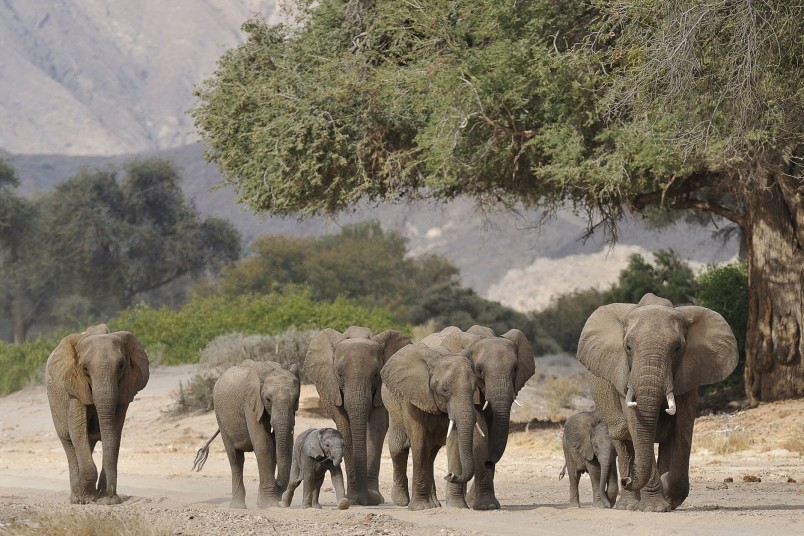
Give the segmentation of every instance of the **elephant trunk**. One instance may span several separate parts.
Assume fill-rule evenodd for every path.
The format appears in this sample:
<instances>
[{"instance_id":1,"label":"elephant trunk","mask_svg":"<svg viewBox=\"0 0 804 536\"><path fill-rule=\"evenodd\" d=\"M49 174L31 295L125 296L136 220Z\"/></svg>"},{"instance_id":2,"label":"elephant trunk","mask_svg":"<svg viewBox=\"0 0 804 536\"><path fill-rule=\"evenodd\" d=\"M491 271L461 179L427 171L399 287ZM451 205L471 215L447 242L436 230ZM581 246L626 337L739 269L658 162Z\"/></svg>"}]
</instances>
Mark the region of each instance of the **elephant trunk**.
<instances>
[{"instance_id":1,"label":"elephant trunk","mask_svg":"<svg viewBox=\"0 0 804 536\"><path fill-rule=\"evenodd\" d=\"M470 480L474 475L473 439L476 422L474 416L474 412L470 411L468 415L462 413L459 418L454 419L458 444L458 450L461 467L461 475L456 475L450 472L446 478L449 482L464 484Z\"/></svg>"},{"instance_id":2,"label":"elephant trunk","mask_svg":"<svg viewBox=\"0 0 804 536\"><path fill-rule=\"evenodd\" d=\"M364 389L360 389L350 394L345 401L345 407L350 419L351 449L351 461L357 486L357 503L361 505L368 505L367 446L367 423L372 402L370 385Z\"/></svg>"},{"instance_id":3,"label":"elephant trunk","mask_svg":"<svg viewBox=\"0 0 804 536\"><path fill-rule=\"evenodd\" d=\"M271 423L274 433L276 448L277 465L275 481L279 494L283 493L287 487L289 479L292 458L293 440L293 433L295 422L293 408L277 414L276 418L271 417Z\"/></svg>"},{"instance_id":4,"label":"elephant trunk","mask_svg":"<svg viewBox=\"0 0 804 536\"><path fill-rule=\"evenodd\" d=\"M650 379L650 381L640 382L634 385L637 406L626 409L627 418L634 448L634 475L625 476L622 480L622 485L626 490L633 491L643 488L649 481L655 464L654 447L659 413L665 400L663 386L655 380L663 377L663 367L642 367L652 369L643 376Z\"/></svg>"},{"instance_id":5,"label":"elephant trunk","mask_svg":"<svg viewBox=\"0 0 804 536\"><path fill-rule=\"evenodd\" d=\"M614 459L611 449L602 449L602 451L597 454L601 469L600 473L599 492L602 501L607 508L611 508L613 506L609 500L610 493L607 487L609 480L609 476L611 472Z\"/></svg>"},{"instance_id":6,"label":"elephant trunk","mask_svg":"<svg viewBox=\"0 0 804 536\"><path fill-rule=\"evenodd\" d=\"M117 473L117 463L120 445L120 437L117 430L122 423L116 423L118 400L118 393L117 384L93 390L93 398L97 414L103 451L102 458L102 471L105 481L105 488L97 491L110 498L116 495Z\"/></svg>"},{"instance_id":7,"label":"elephant trunk","mask_svg":"<svg viewBox=\"0 0 804 536\"><path fill-rule=\"evenodd\" d=\"M496 464L502 457L507 445L511 407L514 399L513 386L509 375L497 378L489 378L486 382L486 394L492 414L490 437L489 460L492 464Z\"/></svg>"}]
</instances>

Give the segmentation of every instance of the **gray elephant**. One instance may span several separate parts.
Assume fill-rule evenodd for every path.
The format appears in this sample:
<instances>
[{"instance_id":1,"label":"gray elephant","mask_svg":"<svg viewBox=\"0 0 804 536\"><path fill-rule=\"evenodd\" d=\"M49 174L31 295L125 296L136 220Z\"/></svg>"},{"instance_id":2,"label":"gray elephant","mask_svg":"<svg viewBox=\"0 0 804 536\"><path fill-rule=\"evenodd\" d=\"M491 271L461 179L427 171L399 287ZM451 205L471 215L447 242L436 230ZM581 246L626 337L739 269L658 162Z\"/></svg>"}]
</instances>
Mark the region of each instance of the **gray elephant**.
<instances>
[{"instance_id":1,"label":"gray elephant","mask_svg":"<svg viewBox=\"0 0 804 536\"><path fill-rule=\"evenodd\" d=\"M474 404L477 387L477 380L470 361L463 355L416 343L402 349L391 358L382 370L382 396L389 414L389 449L393 465L393 500L395 504L417 510L441 506L435 494L434 462L439 449L446 444L448 448L447 505L466 508L465 495L465 484L479 472L486 470L483 463L487 456L483 438L487 433L484 422ZM408 490L407 461L410 452L413 463L413 481L412 492Z\"/></svg>"},{"instance_id":2,"label":"gray elephant","mask_svg":"<svg viewBox=\"0 0 804 536\"><path fill-rule=\"evenodd\" d=\"M340 432L332 428L314 429L310 428L299 435L294 443L292 464L289 484L282 498L282 506L287 507L291 504L294 492L300 483L304 482L303 491L303 508L315 507L320 509L319 498L320 490L327 472L330 472L331 479L336 493L336 499L339 509L347 509L350 504L349 499L345 497L345 492L343 474L340 466L343 455L343 438Z\"/></svg>"},{"instance_id":3,"label":"gray elephant","mask_svg":"<svg viewBox=\"0 0 804 536\"><path fill-rule=\"evenodd\" d=\"M292 455L295 414L298 409L300 392L300 376L298 367L294 364L288 367L269 361L255 361L249 359L227 369L216 382L213 391L213 402L220 433L225 446L230 465L232 478L232 508L246 508L243 476L244 452L254 452L258 466L259 480L257 508L276 506L288 484ZM209 444L218 432L215 433L205 447L199 450L195 467L200 470L208 454Z\"/></svg>"},{"instance_id":4,"label":"gray elephant","mask_svg":"<svg viewBox=\"0 0 804 536\"><path fill-rule=\"evenodd\" d=\"M605 423L596 411L585 411L569 417L564 424L562 441L565 458L565 465L559 476L559 481L568 471L570 482L569 501L571 505L580 507L578 486L581 474L588 471L592 483L593 495L593 504L600 507L611 508L616 500L618 489L618 482L616 462L616 451Z\"/></svg>"},{"instance_id":5,"label":"gray elephant","mask_svg":"<svg viewBox=\"0 0 804 536\"><path fill-rule=\"evenodd\" d=\"M344 458L347 476L347 495L352 503L363 505L378 505L385 501L379 490L379 473L382 448L388 425L387 413L382 403L380 371L386 362L396 351L410 343L409 338L398 331L387 330L375 335L367 328L352 326L343 333L330 329L324 329L312 340L305 358L304 371L316 386L323 407L343 436L345 444Z\"/></svg>"},{"instance_id":6,"label":"gray elephant","mask_svg":"<svg viewBox=\"0 0 804 536\"><path fill-rule=\"evenodd\" d=\"M738 361L738 349L732 330L720 314L706 308L695 306L674 307L670 301L647 293L638 304L615 303L598 308L588 319L580 336L577 358L590 370L592 394L597 410L605 421L617 451L622 489L616 507L620 509L651 511L668 511L681 505L689 494L689 459L698 398L698 386L720 382L734 370ZM659 444L658 465L654 453L654 442Z\"/></svg>"},{"instance_id":7,"label":"gray elephant","mask_svg":"<svg viewBox=\"0 0 804 536\"><path fill-rule=\"evenodd\" d=\"M53 351L47 360L45 373L48 399L55 428L67 456L70 476L70 503L84 504L94 500L100 504L119 504L121 500L117 493L117 466L122 432L128 406L138 392L146 386L149 378L149 359L132 333L123 331L110 333L105 323L88 328L85 332L66 336ZM98 440L103 443L102 469L99 476L92 455Z\"/></svg>"},{"instance_id":8,"label":"gray elephant","mask_svg":"<svg viewBox=\"0 0 804 536\"><path fill-rule=\"evenodd\" d=\"M531 345L521 330L513 329L498 337L490 328L475 325L465 332L456 327L449 327L422 340L424 344L433 347L441 346L451 352L464 352L471 360L477 376L482 417L491 433L486 437L488 457L484 462L485 471L483 479L476 476L467 498L474 509L486 510L499 508L500 504L495 495L494 484L495 465L502 457L507 444L511 408L518 393L535 371L534 353Z\"/></svg>"}]
</instances>

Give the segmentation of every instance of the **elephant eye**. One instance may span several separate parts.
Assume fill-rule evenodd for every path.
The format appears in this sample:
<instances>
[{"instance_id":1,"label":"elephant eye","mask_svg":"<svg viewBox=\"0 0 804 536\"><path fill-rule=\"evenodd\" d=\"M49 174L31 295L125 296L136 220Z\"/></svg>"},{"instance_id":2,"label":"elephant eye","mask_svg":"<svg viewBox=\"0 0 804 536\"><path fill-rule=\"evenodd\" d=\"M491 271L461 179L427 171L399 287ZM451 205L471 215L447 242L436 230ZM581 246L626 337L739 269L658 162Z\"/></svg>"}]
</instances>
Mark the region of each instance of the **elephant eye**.
<instances>
[{"instance_id":1,"label":"elephant eye","mask_svg":"<svg viewBox=\"0 0 804 536\"><path fill-rule=\"evenodd\" d=\"M632 351L632 347L630 343L631 342L626 342L625 345L625 350L629 355Z\"/></svg>"}]
</instances>

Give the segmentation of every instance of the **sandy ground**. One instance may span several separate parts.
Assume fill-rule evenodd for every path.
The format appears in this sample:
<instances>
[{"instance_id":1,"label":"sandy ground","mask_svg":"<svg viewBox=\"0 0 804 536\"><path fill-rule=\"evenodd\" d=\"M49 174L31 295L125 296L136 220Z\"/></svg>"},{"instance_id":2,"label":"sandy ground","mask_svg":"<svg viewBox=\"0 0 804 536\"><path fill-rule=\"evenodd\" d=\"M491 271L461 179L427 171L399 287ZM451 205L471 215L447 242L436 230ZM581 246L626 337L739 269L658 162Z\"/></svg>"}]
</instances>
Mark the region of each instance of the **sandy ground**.
<instances>
[{"instance_id":1,"label":"sandy ground","mask_svg":"<svg viewBox=\"0 0 804 536\"><path fill-rule=\"evenodd\" d=\"M655 514L591 508L591 487L587 476L581 480L581 509L567 507L569 481L556 478L563 464L559 427L555 425L533 423L512 433L505 456L498 465L496 485L501 511L478 512L446 507L416 513L389 503L376 507L353 506L346 511L335 510L333 489L328 479L321 494L322 511L300 509L301 487L291 508L254 509L257 477L253 455L246 455L247 510L230 510L230 472L221 440L216 439L203 472L190 472L196 451L216 429L214 413L178 418L166 414L172 402L171 392L196 373L193 365L153 369L149 383L130 406L121 449L118 490L125 502L117 506L69 506L67 461L52 426L44 386L34 386L0 399L0 534L25 527L36 528L44 515L64 513L137 518L167 534L217 535L230 534L322 534L373 535L404 534L426 535L471 534L628 534L633 536L679 534L804 534L804 459L801 453L804 435L804 400L763 405L757 408L698 418L691 462L692 489L688 500L673 513ZM558 369L582 383L575 360L559 359L541 363L536 375L520 395L524 407L515 409L511 419L525 423L546 417L540 386ZM333 424L317 412L317 395L313 386L304 386L296 431ZM386 500L390 497L391 465L386 452L380 477ZM590 403L582 396L576 396L570 414ZM436 475L447 474L444 454L437 461Z\"/></svg>"}]
</instances>

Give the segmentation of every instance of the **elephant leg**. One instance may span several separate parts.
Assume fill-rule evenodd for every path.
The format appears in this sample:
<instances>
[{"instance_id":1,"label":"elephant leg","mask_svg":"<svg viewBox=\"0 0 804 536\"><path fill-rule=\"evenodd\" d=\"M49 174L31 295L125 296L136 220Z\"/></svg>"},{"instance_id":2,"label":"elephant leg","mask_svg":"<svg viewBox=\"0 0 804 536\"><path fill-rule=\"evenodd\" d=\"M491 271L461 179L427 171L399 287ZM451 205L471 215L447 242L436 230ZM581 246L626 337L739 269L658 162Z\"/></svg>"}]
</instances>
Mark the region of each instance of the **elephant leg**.
<instances>
[{"instance_id":1,"label":"elephant leg","mask_svg":"<svg viewBox=\"0 0 804 536\"><path fill-rule=\"evenodd\" d=\"M354 464L353 449L353 445L350 422L346 413L343 408L330 404L326 404L327 413L334 422L337 430L341 433L344 440L343 461L346 470L347 490L347 496L352 503L357 503L358 493L358 486L357 477Z\"/></svg>"},{"instance_id":2,"label":"elephant leg","mask_svg":"<svg viewBox=\"0 0 804 536\"><path fill-rule=\"evenodd\" d=\"M446 491L446 502L447 506L461 508L469 508L466 499L466 483L457 483L447 482ZM462 470L456 437L457 434L454 434L447 439L447 443L448 471L457 475L462 474Z\"/></svg>"},{"instance_id":3,"label":"elephant leg","mask_svg":"<svg viewBox=\"0 0 804 536\"><path fill-rule=\"evenodd\" d=\"M593 495L593 506L597 507L604 508L605 506L600 493L601 468L600 468L599 464L588 462L586 467L591 480Z\"/></svg>"},{"instance_id":4,"label":"elephant leg","mask_svg":"<svg viewBox=\"0 0 804 536\"><path fill-rule=\"evenodd\" d=\"M428 507L431 508L441 507L441 504L437 497L437 487L435 483L434 465L440 446L435 446L430 451L427 464L427 468L430 483L429 488L430 491L428 499Z\"/></svg>"},{"instance_id":5,"label":"elephant leg","mask_svg":"<svg viewBox=\"0 0 804 536\"><path fill-rule=\"evenodd\" d=\"M222 438L230 465L232 486L232 499L230 503L230 508L239 508L246 509L245 496L245 489L243 479L244 457L244 452L235 448L233 443L225 433L221 433Z\"/></svg>"},{"instance_id":6,"label":"elephant leg","mask_svg":"<svg viewBox=\"0 0 804 536\"><path fill-rule=\"evenodd\" d=\"M423 437L410 438L410 450L412 455L413 475L413 483L410 501L408 505L408 510L421 510L434 507L430 499L434 493L433 486L433 473L432 454L431 450L425 442ZM415 434L421 436L422 432Z\"/></svg>"},{"instance_id":7,"label":"elephant leg","mask_svg":"<svg viewBox=\"0 0 804 536\"><path fill-rule=\"evenodd\" d=\"M329 470L336 496L336 502L339 509L345 509L349 507L349 501L346 497L345 491L343 474L340 465L333 467Z\"/></svg>"},{"instance_id":8,"label":"elephant leg","mask_svg":"<svg viewBox=\"0 0 804 536\"><path fill-rule=\"evenodd\" d=\"M633 474L634 454L633 444L629 441L617 440L613 440L614 445L617 453L617 461L621 478L625 478ZM640 491L631 491L621 488L620 491L620 497L615 506L617 509L628 510L635 510L640 499Z\"/></svg>"},{"instance_id":9,"label":"elephant leg","mask_svg":"<svg viewBox=\"0 0 804 536\"><path fill-rule=\"evenodd\" d=\"M477 412L477 421L486 437L484 438L476 429L474 433L473 446L475 472L469 495L469 502L474 510L492 510L500 508L500 504L495 495L494 483L495 465L488 461L490 445L490 433L482 414Z\"/></svg>"},{"instance_id":10,"label":"elephant leg","mask_svg":"<svg viewBox=\"0 0 804 536\"><path fill-rule=\"evenodd\" d=\"M653 460L651 475L646 485L639 491L640 497L639 501L635 509L640 511L661 512L670 511L670 506L665 498L660 477L659 476L656 461Z\"/></svg>"},{"instance_id":11,"label":"elephant leg","mask_svg":"<svg viewBox=\"0 0 804 536\"><path fill-rule=\"evenodd\" d=\"M77 457L75 449L69 437L62 437L61 434L59 438L61 442L67 458L70 483L70 500L71 504L80 504L80 499L78 494L79 488L79 470Z\"/></svg>"},{"instance_id":12,"label":"elephant leg","mask_svg":"<svg viewBox=\"0 0 804 536\"><path fill-rule=\"evenodd\" d=\"M278 492L275 478L276 464L276 452L274 439L262 425L258 424L253 431L249 429L256 459L258 468L259 480L257 507L262 508L277 506L278 502Z\"/></svg>"},{"instance_id":13,"label":"elephant leg","mask_svg":"<svg viewBox=\"0 0 804 536\"><path fill-rule=\"evenodd\" d=\"M320 490L323 484L326 472L322 471L321 473L313 475L312 489L311 498L311 504L313 508L321 509L321 506L319 502Z\"/></svg>"},{"instance_id":14,"label":"elephant leg","mask_svg":"<svg viewBox=\"0 0 804 536\"><path fill-rule=\"evenodd\" d=\"M78 469L75 487L71 491L71 502L75 504L85 504L95 500L97 493L96 485L98 478L97 468L94 462L88 434L87 406L82 404L76 399L70 398L69 403L68 417L69 421L69 439L75 454Z\"/></svg>"},{"instance_id":15,"label":"elephant leg","mask_svg":"<svg viewBox=\"0 0 804 536\"><path fill-rule=\"evenodd\" d=\"M386 501L379 490L379 475L383 445L388 428L388 417L387 410L383 407L372 409L367 426L367 473L368 505L379 505Z\"/></svg>"},{"instance_id":16,"label":"elephant leg","mask_svg":"<svg viewBox=\"0 0 804 536\"><path fill-rule=\"evenodd\" d=\"M677 408L674 425L669 442L669 455L662 458L660 449L660 459L667 459L666 465L660 465L659 471L663 487L663 491L671 509L675 509L684 502L689 493L689 463L694 425L698 401L697 390L693 390L676 398Z\"/></svg>"},{"instance_id":17,"label":"elephant leg","mask_svg":"<svg viewBox=\"0 0 804 536\"><path fill-rule=\"evenodd\" d=\"M409 452L409 445L406 434L392 423L389 427L388 436L389 440L388 445L393 468L393 477L392 500L397 506L407 506L410 501L407 472L407 464Z\"/></svg>"},{"instance_id":18,"label":"elephant leg","mask_svg":"<svg viewBox=\"0 0 804 536\"><path fill-rule=\"evenodd\" d=\"M291 465L291 469L289 478L288 485L282 496L281 502L281 506L288 507L291 505L295 491L302 481L302 473L299 460L294 460Z\"/></svg>"},{"instance_id":19,"label":"elephant leg","mask_svg":"<svg viewBox=\"0 0 804 536\"><path fill-rule=\"evenodd\" d=\"M579 496L579 483L582 472L576 468L568 466L567 471L570 485L569 496L569 500L570 506L580 507Z\"/></svg>"}]
</instances>

